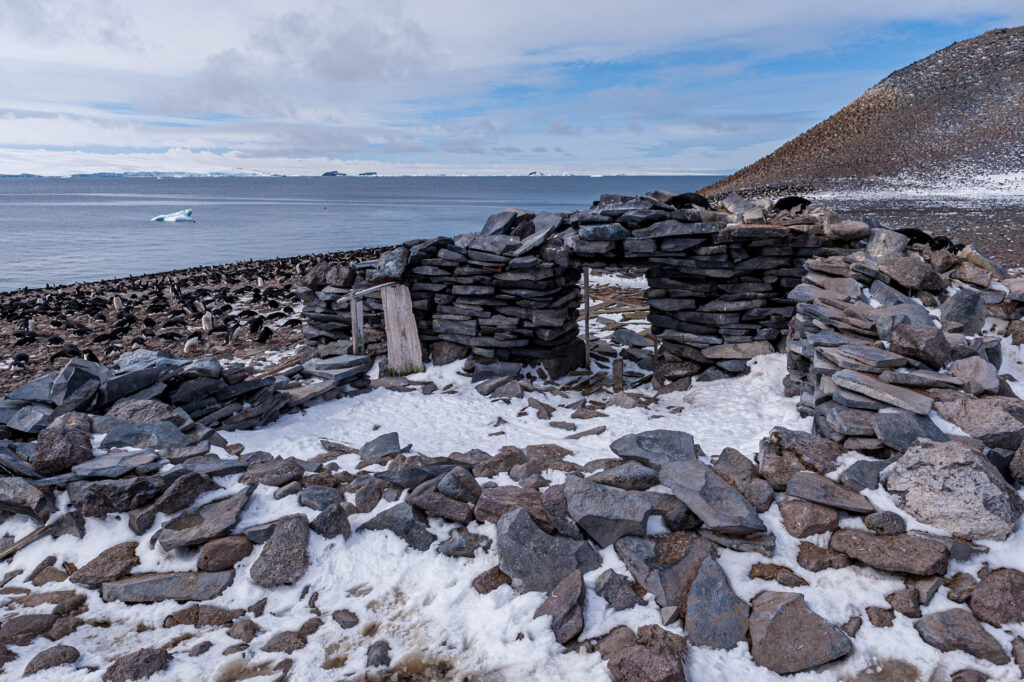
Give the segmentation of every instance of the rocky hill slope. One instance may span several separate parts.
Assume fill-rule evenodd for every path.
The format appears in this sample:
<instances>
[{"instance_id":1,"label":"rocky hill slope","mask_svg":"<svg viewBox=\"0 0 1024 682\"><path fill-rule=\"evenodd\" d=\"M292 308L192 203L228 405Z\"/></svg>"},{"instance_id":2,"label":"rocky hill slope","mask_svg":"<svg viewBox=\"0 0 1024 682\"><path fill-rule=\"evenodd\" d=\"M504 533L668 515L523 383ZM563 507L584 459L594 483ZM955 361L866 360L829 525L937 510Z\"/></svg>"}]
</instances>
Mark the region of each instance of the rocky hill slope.
<instances>
[{"instance_id":1,"label":"rocky hill slope","mask_svg":"<svg viewBox=\"0 0 1024 682\"><path fill-rule=\"evenodd\" d=\"M994 30L950 46L893 73L838 112L765 157L706 189L710 193L741 190L805 191L866 188L896 178L934 183L957 183L976 175L1020 172L1020 161L1024 146L1024 128L1020 124L1024 108L1024 27Z\"/></svg>"}]
</instances>

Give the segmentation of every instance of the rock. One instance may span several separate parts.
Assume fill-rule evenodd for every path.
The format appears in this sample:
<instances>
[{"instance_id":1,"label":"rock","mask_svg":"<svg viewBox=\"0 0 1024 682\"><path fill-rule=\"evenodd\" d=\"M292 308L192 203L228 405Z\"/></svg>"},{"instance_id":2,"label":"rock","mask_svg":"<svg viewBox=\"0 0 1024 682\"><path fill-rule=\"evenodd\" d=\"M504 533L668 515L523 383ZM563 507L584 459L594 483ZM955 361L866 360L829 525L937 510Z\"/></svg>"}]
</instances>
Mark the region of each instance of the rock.
<instances>
[{"instance_id":1,"label":"rock","mask_svg":"<svg viewBox=\"0 0 1024 682\"><path fill-rule=\"evenodd\" d=\"M832 531L838 529L838 514L834 508L801 500L784 500L779 503L779 509L785 526L790 535L797 538L804 538L809 536Z\"/></svg>"},{"instance_id":2,"label":"rock","mask_svg":"<svg viewBox=\"0 0 1024 682\"><path fill-rule=\"evenodd\" d=\"M432 363L436 366L443 366L467 357L470 351L468 346L448 341L442 340L431 343L430 350Z\"/></svg>"},{"instance_id":3,"label":"rock","mask_svg":"<svg viewBox=\"0 0 1024 682\"><path fill-rule=\"evenodd\" d=\"M437 546L437 552L449 556L470 558L474 557L477 549L482 547L485 552L491 547L491 541L487 537L469 532L466 528L459 527L452 530L448 538Z\"/></svg>"},{"instance_id":4,"label":"rock","mask_svg":"<svg viewBox=\"0 0 1024 682\"><path fill-rule=\"evenodd\" d=\"M938 292L943 290L945 283L932 267L915 256L894 256L879 259L878 264L879 270L907 289Z\"/></svg>"},{"instance_id":5,"label":"rock","mask_svg":"<svg viewBox=\"0 0 1024 682\"><path fill-rule=\"evenodd\" d=\"M906 450L917 438L924 438L938 442L944 442L948 440L948 436L939 429L929 417L914 414L901 410L893 411L877 412L871 419L872 428L876 437L887 446L900 451Z\"/></svg>"},{"instance_id":6,"label":"rock","mask_svg":"<svg viewBox=\"0 0 1024 682\"><path fill-rule=\"evenodd\" d=\"M394 455L399 454L402 450L399 441L399 436L397 432L391 432L380 436L364 444L359 451L360 459L364 461L376 461Z\"/></svg>"},{"instance_id":7,"label":"rock","mask_svg":"<svg viewBox=\"0 0 1024 682\"><path fill-rule=\"evenodd\" d=\"M595 592L607 601L612 610L619 611L629 609L639 605L646 605L646 603L636 592L625 577L611 569L607 569L598 578L595 584Z\"/></svg>"},{"instance_id":8,"label":"rock","mask_svg":"<svg viewBox=\"0 0 1024 682\"><path fill-rule=\"evenodd\" d=\"M587 572L600 566L600 558L589 543L557 535L548 535L535 524L526 510L517 508L498 519L496 544L500 559L501 570L511 578L512 587L520 592L531 591L551 592L566 576L576 570Z\"/></svg>"},{"instance_id":9,"label":"rock","mask_svg":"<svg viewBox=\"0 0 1024 682\"><path fill-rule=\"evenodd\" d=\"M32 675L37 672L59 666L71 664L78 660L80 654L78 650L73 647L65 645L57 645L43 650L32 658L26 666L23 673L26 677Z\"/></svg>"},{"instance_id":10,"label":"rock","mask_svg":"<svg viewBox=\"0 0 1024 682\"><path fill-rule=\"evenodd\" d=\"M976 399L959 393L956 398L937 402L935 408L939 415L963 429L968 435L981 441L988 447L1015 450L1024 442L1024 401L1014 398L999 396L986 396Z\"/></svg>"},{"instance_id":11,"label":"rock","mask_svg":"<svg viewBox=\"0 0 1024 682\"><path fill-rule=\"evenodd\" d=\"M898 535L906 532L906 523L904 519L896 513L884 511L886 512L875 512L867 515L864 519L865 526L870 530L882 535Z\"/></svg>"},{"instance_id":12,"label":"rock","mask_svg":"<svg viewBox=\"0 0 1024 682\"><path fill-rule=\"evenodd\" d=\"M137 542L126 542L114 546L104 551L73 573L70 578L71 583L79 584L92 588L98 588L102 583L122 578L130 573L132 568L139 565L140 561L136 554Z\"/></svg>"},{"instance_id":13,"label":"rock","mask_svg":"<svg viewBox=\"0 0 1024 682\"><path fill-rule=\"evenodd\" d=\"M692 460L696 458L693 439L691 435L685 432L665 430L654 430L621 437L611 443L611 450L620 457L637 461L652 468L657 469L670 462Z\"/></svg>"},{"instance_id":14,"label":"rock","mask_svg":"<svg viewBox=\"0 0 1024 682\"><path fill-rule=\"evenodd\" d=\"M850 512L860 514L868 514L874 511L873 505L862 495L820 474L804 471L793 475L786 488L786 493L794 497Z\"/></svg>"},{"instance_id":15,"label":"rock","mask_svg":"<svg viewBox=\"0 0 1024 682\"><path fill-rule=\"evenodd\" d=\"M644 590L653 594L658 605L664 607L683 603L703 560L714 553L713 544L706 539L688 532L678 532L659 536L655 539L626 536L615 543L615 550L634 578Z\"/></svg>"},{"instance_id":16,"label":"rock","mask_svg":"<svg viewBox=\"0 0 1024 682\"><path fill-rule=\"evenodd\" d=\"M478 503L481 493L481 488L472 474L463 467L455 467L441 477L437 484L437 491L442 494L453 499L472 504Z\"/></svg>"},{"instance_id":17,"label":"rock","mask_svg":"<svg viewBox=\"0 0 1024 682\"><path fill-rule=\"evenodd\" d=\"M710 468L697 460L666 463L660 471L661 480L709 529L736 535L764 532L766 528L752 505L734 488L730 486Z\"/></svg>"},{"instance_id":18,"label":"rock","mask_svg":"<svg viewBox=\"0 0 1024 682\"><path fill-rule=\"evenodd\" d=\"M181 432L173 423L166 421L160 421L144 424L123 424L116 426L107 433L101 443L100 447L108 450L116 448L152 448L158 450L186 447L195 444L193 440Z\"/></svg>"},{"instance_id":19,"label":"rock","mask_svg":"<svg viewBox=\"0 0 1024 682\"><path fill-rule=\"evenodd\" d=\"M420 551L425 551L437 538L430 532L423 512L403 501L378 514L358 528L358 532L369 530L388 530L394 533L411 547Z\"/></svg>"},{"instance_id":20,"label":"rock","mask_svg":"<svg viewBox=\"0 0 1024 682\"><path fill-rule=\"evenodd\" d=\"M141 474L151 474L159 470L165 462L161 461L157 454L151 450L126 454L113 454L96 457L72 467L72 471L75 476L83 478L118 478L130 473Z\"/></svg>"},{"instance_id":21,"label":"rock","mask_svg":"<svg viewBox=\"0 0 1024 682\"><path fill-rule=\"evenodd\" d=\"M52 419L54 415L54 408L35 403L23 407L7 420L6 424L9 429L29 434L38 434Z\"/></svg>"},{"instance_id":22,"label":"rock","mask_svg":"<svg viewBox=\"0 0 1024 682\"><path fill-rule=\"evenodd\" d=\"M356 614L346 609L337 610L332 613L332 617L342 629L350 629L359 623L359 620Z\"/></svg>"},{"instance_id":23,"label":"rock","mask_svg":"<svg viewBox=\"0 0 1024 682\"><path fill-rule=\"evenodd\" d=\"M0 644L5 645L27 646L37 637L47 633L54 625L58 619L57 615L38 613L16 615L6 618L0 627Z\"/></svg>"},{"instance_id":24,"label":"rock","mask_svg":"<svg viewBox=\"0 0 1024 682\"><path fill-rule=\"evenodd\" d=\"M218 485L213 482L208 476L193 472L189 472L178 478L150 505L144 508L132 510L129 514L129 525L136 534L143 534L152 526L157 513L175 514L192 505L201 494L219 489Z\"/></svg>"},{"instance_id":25,"label":"rock","mask_svg":"<svg viewBox=\"0 0 1024 682\"><path fill-rule=\"evenodd\" d=\"M213 539L202 545L197 561L197 568L202 571L219 571L231 569L240 561L251 554L254 545L244 536L237 535Z\"/></svg>"},{"instance_id":26,"label":"rock","mask_svg":"<svg viewBox=\"0 0 1024 682\"><path fill-rule=\"evenodd\" d=\"M998 665L1008 664L1010 660L995 638L987 632L968 610L959 608L929 614L913 625L925 642L941 651L964 651L971 655Z\"/></svg>"},{"instance_id":27,"label":"rock","mask_svg":"<svg viewBox=\"0 0 1024 682\"><path fill-rule=\"evenodd\" d=\"M811 669L843 657L852 652L853 646L846 634L810 610L801 594L766 591L754 597L749 623L752 656L755 663L779 674L789 674Z\"/></svg>"},{"instance_id":28,"label":"rock","mask_svg":"<svg viewBox=\"0 0 1024 682\"><path fill-rule=\"evenodd\" d=\"M332 487L321 485L311 485L304 488L299 494L299 503L304 506L318 511L322 511L333 505L339 505L342 501L341 495L337 489Z\"/></svg>"},{"instance_id":29,"label":"rock","mask_svg":"<svg viewBox=\"0 0 1024 682\"><path fill-rule=\"evenodd\" d=\"M830 540L829 547L867 565L880 570L924 576L944 574L947 568L949 551L943 542L908 534L885 536L852 529L841 529L834 532Z\"/></svg>"},{"instance_id":30,"label":"rock","mask_svg":"<svg viewBox=\"0 0 1024 682\"><path fill-rule=\"evenodd\" d=\"M933 369L939 370L951 361L951 349L945 336L941 330L931 325L897 323L892 325L889 339L889 350L909 358L921 361Z\"/></svg>"},{"instance_id":31,"label":"rock","mask_svg":"<svg viewBox=\"0 0 1024 682\"><path fill-rule=\"evenodd\" d=\"M808 542L800 542L797 558L797 562L801 567L813 572L817 572L828 569L840 569L851 565L851 559L846 555L826 547L822 547Z\"/></svg>"},{"instance_id":32,"label":"rock","mask_svg":"<svg viewBox=\"0 0 1024 682\"><path fill-rule=\"evenodd\" d=\"M229 630L227 635L232 638L247 643L251 642L257 635L259 628L255 622L246 618L235 622Z\"/></svg>"},{"instance_id":33,"label":"rock","mask_svg":"<svg viewBox=\"0 0 1024 682\"><path fill-rule=\"evenodd\" d=\"M564 492L569 516L601 547L607 547L625 535L645 536L647 520L653 509L651 505L641 497L619 489L594 483L576 476L566 476Z\"/></svg>"},{"instance_id":34,"label":"rock","mask_svg":"<svg viewBox=\"0 0 1024 682\"><path fill-rule=\"evenodd\" d=\"M193 421L183 409L173 407L160 401L150 400L127 399L118 402L107 411L107 416L121 419L134 424L142 424L161 421L168 421L180 428L187 428Z\"/></svg>"},{"instance_id":35,"label":"rock","mask_svg":"<svg viewBox=\"0 0 1024 682\"><path fill-rule=\"evenodd\" d=\"M870 236L865 250L868 255L875 259L889 258L902 255L909 242L908 237L894 230L876 227L870 230Z\"/></svg>"},{"instance_id":36,"label":"rock","mask_svg":"<svg viewBox=\"0 0 1024 682\"><path fill-rule=\"evenodd\" d=\"M563 579L552 591L550 595L534 613L534 618L548 616L552 617L551 628L558 643L564 644L573 639L582 632L584 625L583 614L585 606L586 587L580 570L575 570Z\"/></svg>"},{"instance_id":37,"label":"rock","mask_svg":"<svg viewBox=\"0 0 1024 682\"><path fill-rule=\"evenodd\" d=\"M704 559L691 586L686 602L685 621L688 642L693 645L728 650L746 639L750 609L746 603L735 595L724 572L717 562L710 556Z\"/></svg>"},{"instance_id":38,"label":"rock","mask_svg":"<svg viewBox=\"0 0 1024 682\"><path fill-rule=\"evenodd\" d=\"M649 625L638 628L636 644L622 648L611 656L608 661L608 668L615 682L679 682L685 680L684 666L687 656L687 645L685 639L655 625Z\"/></svg>"},{"instance_id":39,"label":"rock","mask_svg":"<svg viewBox=\"0 0 1024 682\"><path fill-rule=\"evenodd\" d=\"M955 377L963 381L963 389L975 395L990 394L998 394L1000 387L1000 381L997 368L979 355L954 361L950 367L950 373Z\"/></svg>"},{"instance_id":40,"label":"rock","mask_svg":"<svg viewBox=\"0 0 1024 682\"><path fill-rule=\"evenodd\" d=\"M269 638L265 644L260 649L266 652L281 652L289 654L306 646L307 640L299 632L285 631L276 634Z\"/></svg>"},{"instance_id":41,"label":"rock","mask_svg":"<svg viewBox=\"0 0 1024 682\"><path fill-rule=\"evenodd\" d=\"M774 499L774 492L772 486L764 479L758 476L757 467L753 462L738 451L731 448L726 448L721 453L713 466L713 470L748 499L758 512L763 512L769 509Z\"/></svg>"},{"instance_id":42,"label":"rock","mask_svg":"<svg viewBox=\"0 0 1024 682\"><path fill-rule=\"evenodd\" d=\"M628 461L617 466L603 470L589 477L588 480L594 483L626 490L645 490L659 483L659 478L656 471L636 461Z\"/></svg>"},{"instance_id":43,"label":"rock","mask_svg":"<svg viewBox=\"0 0 1024 682\"><path fill-rule=\"evenodd\" d=\"M481 594L488 594L502 585L511 585L511 578L500 569L500 566L495 566L480 574L473 580L472 584L475 590Z\"/></svg>"},{"instance_id":44,"label":"rock","mask_svg":"<svg viewBox=\"0 0 1024 682\"><path fill-rule=\"evenodd\" d=\"M867 616L872 625L878 628L885 628L892 627L895 619L895 612L891 609L884 609L880 607L872 607L866 607Z\"/></svg>"},{"instance_id":45,"label":"rock","mask_svg":"<svg viewBox=\"0 0 1024 682\"><path fill-rule=\"evenodd\" d=\"M61 412L68 412L81 409L89 405L104 383L112 376L112 372L100 364L76 357L71 359L68 363L55 378L51 388L50 401L59 408Z\"/></svg>"},{"instance_id":46,"label":"rock","mask_svg":"<svg viewBox=\"0 0 1024 682\"><path fill-rule=\"evenodd\" d=\"M225 627L231 625L234 620L241 617L245 612L241 609L226 609L211 605L200 605L194 604L168 615L163 622L163 628L169 628L184 625L200 628L205 627Z\"/></svg>"},{"instance_id":47,"label":"rock","mask_svg":"<svg viewBox=\"0 0 1024 682\"><path fill-rule=\"evenodd\" d=\"M916 442L895 464L883 473L885 487L896 499L897 505L919 521L933 525L965 539L1006 539L1024 509L1024 503L985 456L960 442L937 443L922 440Z\"/></svg>"},{"instance_id":48,"label":"rock","mask_svg":"<svg viewBox=\"0 0 1024 682\"><path fill-rule=\"evenodd\" d=\"M367 667L384 667L391 665L390 648L389 643L385 640L377 640L368 646L366 662Z\"/></svg>"},{"instance_id":49,"label":"rock","mask_svg":"<svg viewBox=\"0 0 1024 682\"><path fill-rule=\"evenodd\" d=\"M284 584L292 584L304 574L308 564L307 546L309 533L309 526L306 518L302 513L282 518L274 522L274 529L272 535L264 544L260 555L250 568L250 577L254 583L262 587L269 588Z\"/></svg>"},{"instance_id":50,"label":"rock","mask_svg":"<svg viewBox=\"0 0 1024 682\"><path fill-rule=\"evenodd\" d=\"M793 587L808 586L807 581L802 578L787 567L775 564L758 563L753 565L748 573L748 577L752 579L760 579L774 581L786 587Z\"/></svg>"},{"instance_id":51,"label":"rock","mask_svg":"<svg viewBox=\"0 0 1024 682\"><path fill-rule=\"evenodd\" d=\"M58 419L40 431L36 443L36 449L31 459L32 468L42 476L51 476L68 471L73 466L92 459L93 455L90 432L86 429L70 426L62 419Z\"/></svg>"},{"instance_id":52,"label":"rock","mask_svg":"<svg viewBox=\"0 0 1024 682\"><path fill-rule=\"evenodd\" d=\"M500 486L491 488L484 488L474 511L477 521L495 523L508 512L521 508L526 510L537 525L546 532L555 532L556 527L550 519L543 503L541 494L534 490L530 490L516 486ZM559 494L563 491L563 487L557 487ZM561 513L568 515L567 507ZM564 502L564 494L560 495Z\"/></svg>"},{"instance_id":53,"label":"rock","mask_svg":"<svg viewBox=\"0 0 1024 682\"><path fill-rule=\"evenodd\" d=\"M794 431L780 427L774 427L768 436L760 441L759 454L761 475L778 491L785 490L790 478L797 472L808 469L824 474L835 470L838 465L836 460L843 454L844 449L835 442L804 432Z\"/></svg>"},{"instance_id":54,"label":"rock","mask_svg":"<svg viewBox=\"0 0 1024 682\"><path fill-rule=\"evenodd\" d=\"M1010 623L1024 622L1024 573L1011 568L1000 568L986 574L973 589L969 601L969 606L975 617L984 622L997 627Z\"/></svg>"},{"instance_id":55,"label":"rock","mask_svg":"<svg viewBox=\"0 0 1024 682\"><path fill-rule=\"evenodd\" d=\"M921 616L919 596L918 590L913 587L908 587L887 595L886 600L894 610L910 618L917 618Z\"/></svg>"},{"instance_id":56,"label":"rock","mask_svg":"<svg viewBox=\"0 0 1024 682\"><path fill-rule=\"evenodd\" d=\"M338 503L330 506L325 509L312 520L309 525L312 530L323 537L329 539L336 537L340 535L346 539L350 537L351 533L351 527L342 504Z\"/></svg>"},{"instance_id":57,"label":"rock","mask_svg":"<svg viewBox=\"0 0 1024 682\"><path fill-rule=\"evenodd\" d=\"M942 326L944 330L969 336L979 334L983 327L987 312L983 299L977 291L969 288L963 288L945 300L940 307Z\"/></svg>"},{"instance_id":58,"label":"rock","mask_svg":"<svg viewBox=\"0 0 1024 682\"><path fill-rule=\"evenodd\" d=\"M842 369L832 376L833 382L838 386L898 408L922 415L927 416L931 409L933 403L932 399L922 394L909 389L885 383L877 379L874 375L849 369Z\"/></svg>"},{"instance_id":59,"label":"rock","mask_svg":"<svg viewBox=\"0 0 1024 682\"><path fill-rule=\"evenodd\" d=\"M837 221L833 220L826 220L823 227L824 233L828 239L840 241L854 241L869 237L871 230L868 224L860 221L852 220Z\"/></svg>"},{"instance_id":60,"label":"rock","mask_svg":"<svg viewBox=\"0 0 1024 682\"><path fill-rule=\"evenodd\" d=\"M434 516L462 524L467 524L475 518L473 508L468 504L448 497L439 493L428 490L421 492L415 491L406 497L407 502L430 516Z\"/></svg>"},{"instance_id":61,"label":"rock","mask_svg":"<svg viewBox=\"0 0 1024 682\"><path fill-rule=\"evenodd\" d=\"M178 601L204 601L218 596L233 581L235 571L223 571L219 572L178 572L137 574L119 580L102 583L101 596L104 601L122 601L128 603L150 603L172 599Z\"/></svg>"},{"instance_id":62,"label":"rock","mask_svg":"<svg viewBox=\"0 0 1024 682\"><path fill-rule=\"evenodd\" d=\"M846 469L840 476L841 483L851 489L859 491L866 489L873 490L877 488L879 484L880 472L888 466L891 462L887 460L859 460Z\"/></svg>"},{"instance_id":63,"label":"rock","mask_svg":"<svg viewBox=\"0 0 1024 682\"><path fill-rule=\"evenodd\" d=\"M165 551L183 547L200 545L210 540L227 534L235 525L256 487L248 486L238 493L186 512L166 522L159 535L159 543Z\"/></svg>"},{"instance_id":64,"label":"rock","mask_svg":"<svg viewBox=\"0 0 1024 682\"><path fill-rule=\"evenodd\" d=\"M290 459L279 459L262 462L250 464L241 480L242 484L253 485L265 485L279 487L301 478L305 472L299 463Z\"/></svg>"},{"instance_id":65,"label":"rock","mask_svg":"<svg viewBox=\"0 0 1024 682\"><path fill-rule=\"evenodd\" d=\"M52 496L42 491L29 483L25 479L18 477L0 477L0 511L15 514L24 514L41 523L45 523L55 508L55 502Z\"/></svg>"},{"instance_id":66,"label":"rock","mask_svg":"<svg viewBox=\"0 0 1024 682\"><path fill-rule=\"evenodd\" d=\"M167 668L172 657L165 649L157 648L144 648L130 654L119 657L105 671L102 678L104 682L123 682L147 678L154 674Z\"/></svg>"}]
</instances>

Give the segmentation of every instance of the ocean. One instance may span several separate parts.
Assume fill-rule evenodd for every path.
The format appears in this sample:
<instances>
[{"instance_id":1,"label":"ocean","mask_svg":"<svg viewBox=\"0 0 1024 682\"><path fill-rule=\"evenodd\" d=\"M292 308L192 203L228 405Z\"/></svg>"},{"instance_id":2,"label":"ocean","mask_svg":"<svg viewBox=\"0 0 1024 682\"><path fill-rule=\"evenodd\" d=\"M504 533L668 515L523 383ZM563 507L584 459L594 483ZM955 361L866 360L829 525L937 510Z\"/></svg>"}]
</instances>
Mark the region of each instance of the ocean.
<instances>
[{"instance_id":1,"label":"ocean","mask_svg":"<svg viewBox=\"0 0 1024 682\"><path fill-rule=\"evenodd\" d=\"M411 239L478 231L491 213L510 207L557 212L587 207L603 193L640 194L659 188L677 192L693 191L719 180L719 176L695 176L390 177L152 178L132 177L0 178L0 291L152 273L189 267L395 244ZM195 223L151 223L151 217L192 208Z\"/></svg>"}]
</instances>

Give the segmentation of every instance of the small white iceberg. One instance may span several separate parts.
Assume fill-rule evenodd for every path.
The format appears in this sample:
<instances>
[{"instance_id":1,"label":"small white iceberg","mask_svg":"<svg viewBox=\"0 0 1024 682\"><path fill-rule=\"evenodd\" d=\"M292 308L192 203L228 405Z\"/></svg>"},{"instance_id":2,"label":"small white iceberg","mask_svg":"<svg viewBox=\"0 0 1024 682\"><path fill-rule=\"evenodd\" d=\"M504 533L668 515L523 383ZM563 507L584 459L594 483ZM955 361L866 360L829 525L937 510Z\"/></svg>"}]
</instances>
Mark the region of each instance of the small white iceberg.
<instances>
[{"instance_id":1,"label":"small white iceberg","mask_svg":"<svg viewBox=\"0 0 1024 682\"><path fill-rule=\"evenodd\" d=\"M195 222L194 218L192 218L192 209L186 209L174 213L157 216L151 219L151 221L162 222Z\"/></svg>"}]
</instances>

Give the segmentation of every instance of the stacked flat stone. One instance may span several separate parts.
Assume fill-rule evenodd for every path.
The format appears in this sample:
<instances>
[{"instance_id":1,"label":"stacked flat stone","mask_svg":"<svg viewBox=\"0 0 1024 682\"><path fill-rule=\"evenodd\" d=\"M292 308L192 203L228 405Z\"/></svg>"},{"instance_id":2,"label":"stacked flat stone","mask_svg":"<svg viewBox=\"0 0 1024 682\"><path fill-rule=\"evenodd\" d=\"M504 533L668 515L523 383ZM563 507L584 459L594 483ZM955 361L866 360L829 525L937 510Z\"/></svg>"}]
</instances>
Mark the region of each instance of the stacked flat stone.
<instances>
[{"instance_id":1,"label":"stacked flat stone","mask_svg":"<svg viewBox=\"0 0 1024 682\"><path fill-rule=\"evenodd\" d=\"M662 344L656 371L664 382L694 376L711 380L746 372L749 358L776 350L795 308L786 295L804 275L802 264L809 257L844 253L867 233L858 231L824 233L825 212L779 213L735 196L727 197L720 210L673 207L671 193L657 192L647 196L604 195L588 209L559 214L506 210L489 217L481 232L407 243L383 255L377 263L336 271L319 279L320 288L302 288L306 338L318 345L347 341L352 334L347 294L389 279L410 285L423 352L448 358L471 354L478 360L548 361L562 357L556 375L573 368L578 358L579 274L583 267L647 273L651 328ZM364 335L380 344L383 338L379 299L367 298Z\"/></svg>"},{"instance_id":2,"label":"stacked flat stone","mask_svg":"<svg viewBox=\"0 0 1024 682\"><path fill-rule=\"evenodd\" d=\"M268 376L254 376L250 368L240 364L222 365L215 357L184 361L165 352L138 350L121 355L112 367L79 358L72 358L59 373L42 376L21 386L0 401L0 421L17 439L33 437L56 419L71 412L102 415L124 401L157 401L170 406L188 435L204 440L216 438L216 429L227 431L253 428L273 422L283 413L296 410L320 398L326 399L361 390L370 384L367 374L373 359L368 356L337 355L313 358Z\"/></svg>"},{"instance_id":3,"label":"stacked flat stone","mask_svg":"<svg viewBox=\"0 0 1024 682\"><path fill-rule=\"evenodd\" d=\"M577 269L547 262L532 254L522 254L523 241L516 236L499 234L464 234L451 239L437 239L414 251L407 276L420 326L421 341L425 343L444 341L469 348L474 357L503 360L532 360L551 357L560 354L578 335L576 312L580 304L579 273Z\"/></svg>"},{"instance_id":4,"label":"stacked flat stone","mask_svg":"<svg viewBox=\"0 0 1024 682\"><path fill-rule=\"evenodd\" d=\"M953 252L920 244L909 245L907 236L875 224L865 250L844 255L807 260L804 280L788 296L797 305L788 336L788 391L799 396L802 413L814 416L814 431L851 449L885 455L905 451L919 436L937 441L948 440L930 417L935 413L957 424L984 446L997 447L996 460L1008 460L1021 441L1020 428L1002 435L994 421L979 416L1001 410L1019 412L1024 406L997 373L1001 363L1000 337L981 334L986 316L1014 315L1016 306L1000 281L1006 271L969 247Z\"/></svg>"},{"instance_id":5,"label":"stacked flat stone","mask_svg":"<svg viewBox=\"0 0 1024 682\"><path fill-rule=\"evenodd\" d=\"M588 211L571 214L569 223L577 229L562 238L576 261L598 267L643 266L649 287L645 296L650 309L648 318L661 346L656 371L663 382L697 375L697 379L712 380L746 372L749 358L774 351L783 337L795 305L785 297L803 275L802 263L810 257L843 252L847 242L823 237L821 215L773 216L751 203L727 201L723 211L695 208L676 209L654 197L604 196Z\"/></svg>"}]
</instances>

